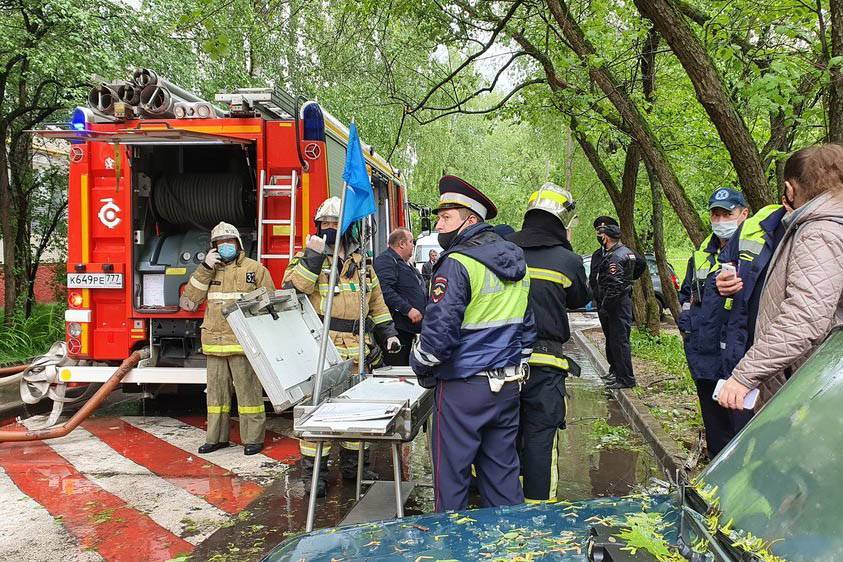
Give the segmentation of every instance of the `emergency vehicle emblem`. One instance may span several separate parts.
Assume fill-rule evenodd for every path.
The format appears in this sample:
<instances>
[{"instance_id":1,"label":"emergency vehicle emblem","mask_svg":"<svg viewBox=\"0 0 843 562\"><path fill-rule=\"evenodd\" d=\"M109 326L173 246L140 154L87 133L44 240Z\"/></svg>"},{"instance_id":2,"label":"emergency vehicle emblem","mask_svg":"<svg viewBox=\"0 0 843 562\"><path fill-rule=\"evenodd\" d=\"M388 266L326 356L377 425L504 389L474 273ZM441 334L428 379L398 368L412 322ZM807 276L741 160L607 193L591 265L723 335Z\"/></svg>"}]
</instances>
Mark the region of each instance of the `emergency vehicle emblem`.
<instances>
[{"instance_id":1,"label":"emergency vehicle emblem","mask_svg":"<svg viewBox=\"0 0 843 562\"><path fill-rule=\"evenodd\" d=\"M304 152L305 156L310 160L314 160L318 158L321 154L320 146L314 143L310 143L305 147Z\"/></svg>"},{"instance_id":2,"label":"emergency vehicle emblem","mask_svg":"<svg viewBox=\"0 0 843 562\"><path fill-rule=\"evenodd\" d=\"M122 221L118 214L121 210L119 206L114 202L112 198L105 198L100 200L103 204L98 213L98 218L103 225L110 229L114 229Z\"/></svg>"},{"instance_id":3,"label":"emergency vehicle emblem","mask_svg":"<svg viewBox=\"0 0 843 562\"><path fill-rule=\"evenodd\" d=\"M83 151L81 147L77 146L72 146L69 154L71 162L78 162L82 160L83 156Z\"/></svg>"},{"instance_id":4,"label":"emergency vehicle emblem","mask_svg":"<svg viewBox=\"0 0 843 562\"><path fill-rule=\"evenodd\" d=\"M256 282L256 276L255 272L247 272L246 275L246 282L248 283L255 284Z\"/></svg>"},{"instance_id":5,"label":"emergency vehicle emblem","mask_svg":"<svg viewBox=\"0 0 843 562\"><path fill-rule=\"evenodd\" d=\"M109 156L110 157L106 157L104 161L104 165L105 169L114 169L115 164L115 160Z\"/></svg>"},{"instance_id":6,"label":"emergency vehicle emblem","mask_svg":"<svg viewBox=\"0 0 843 562\"><path fill-rule=\"evenodd\" d=\"M434 278L431 288L431 299L433 303L437 303L441 301L444 296L447 290L448 281L446 277L442 276L438 276Z\"/></svg>"}]
</instances>

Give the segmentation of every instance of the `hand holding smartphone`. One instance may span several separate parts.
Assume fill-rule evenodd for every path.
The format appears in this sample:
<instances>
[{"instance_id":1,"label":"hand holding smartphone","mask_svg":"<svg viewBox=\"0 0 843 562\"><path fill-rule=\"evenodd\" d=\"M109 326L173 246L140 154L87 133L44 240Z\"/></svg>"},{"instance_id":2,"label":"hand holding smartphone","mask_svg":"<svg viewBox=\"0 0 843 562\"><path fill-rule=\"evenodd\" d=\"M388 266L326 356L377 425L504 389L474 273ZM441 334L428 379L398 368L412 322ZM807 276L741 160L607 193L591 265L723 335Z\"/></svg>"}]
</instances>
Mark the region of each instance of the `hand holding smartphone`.
<instances>
[{"instance_id":1,"label":"hand holding smartphone","mask_svg":"<svg viewBox=\"0 0 843 562\"><path fill-rule=\"evenodd\" d=\"M746 410L753 410L759 395L759 389L756 388L749 391L745 397L743 407ZM725 379L719 379L714 390L712 397L714 401L718 401L720 392L726 381Z\"/></svg>"}]
</instances>

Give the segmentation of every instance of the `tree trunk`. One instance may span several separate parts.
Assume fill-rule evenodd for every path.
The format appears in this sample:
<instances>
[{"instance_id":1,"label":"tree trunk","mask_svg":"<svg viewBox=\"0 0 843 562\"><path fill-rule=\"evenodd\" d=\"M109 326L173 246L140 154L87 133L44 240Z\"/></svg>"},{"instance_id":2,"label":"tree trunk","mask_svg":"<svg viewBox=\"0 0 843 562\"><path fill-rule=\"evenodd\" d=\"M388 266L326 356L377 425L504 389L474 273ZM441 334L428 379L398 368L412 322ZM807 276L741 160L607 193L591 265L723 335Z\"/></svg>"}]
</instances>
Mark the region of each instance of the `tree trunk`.
<instances>
[{"instance_id":1,"label":"tree trunk","mask_svg":"<svg viewBox=\"0 0 843 562\"><path fill-rule=\"evenodd\" d=\"M663 213L662 194L658 181L648 168L648 173L653 198L652 205L653 248L662 289L662 294L666 305L669 309L674 322L678 322L679 315L681 308L678 299L678 293L673 278L669 269L664 241Z\"/></svg>"},{"instance_id":2,"label":"tree trunk","mask_svg":"<svg viewBox=\"0 0 843 562\"><path fill-rule=\"evenodd\" d=\"M566 131L566 144L564 168L564 188L571 193L572 187L572 182L574 158L575 143L574 142L573 134L569 126Z\"/></svg>"},{"instance_id":3,"label":"tree trunk","mask_svg":"<svg viewBox=\"0 0 843 562\"><path fill-rule=\"evenodd\" d=\"M627 149L622 180L621 205L617 210L621 227L622 242L638 254L645 255L643 245L635 230L635 201L641 157L639 147L633 143ZM660 318L660 307L655 297L654 290L648 269L644 273L639 280L633 284L633 309L636 326L658 335Z\"/></svg>"},{"instance_id":4,"label":"tree trunk","mask_svg":"<svg viewBox=\"0 0 843 562\"><path fill-rule=\"evenodd\" d=\"M829 86L828 107L829 123L828 142L843 142L843 67L839 61L831 70L831 80ZM831 23L831 53L832 59L841 60L837 57L843 56L843 0L830 0L830 7L829 11Z\"/></svg>"},{"instance_id":5,"label":"tree trunk","mask_svg":"<svg viewBox=\"0 0 843 562\"><path fill-rule=\"evenodd\" d=\"M639 145L642 155L652 166L664 189L665 194L694 244L698 245L705 238L705 228L693 204L681 185L660 143L651 130L649 124L631 98L618 86L618 82L606 66L595 67L592 61L598 54L593 46L585 37L583 32L578 26L563 0L547 0L548 5L566 40L587 70L592 81L602 90L628 127L633 138Z\"/></svg>"},{"instance_id":6,"label":"tree trunk","mask_svg":"<svg viewBox=\"0 0 843 562\"><path fill-rule=\"evenodd\" d=\"M12 202L8 158L8 126L0 125L0 165L0 237L3 241L4 304L4 326L8 327L13 323L16 299L15 268L16 257L15 246L15 234L16 226L15 214L12 209Z\"/></svg>"},{"instance_id":7,"label":"tree trunk","mask_svg":"<svg viewBox=\"0 0 843 562\"><path fill-rule=\"evenodd\" d=\"M679 60L693 84L697 97L712 121L729 153L740 183L751 207L758 209L774 201L773 194L767 181L757 147L746 125L737 110L711 58L680 12L669 0L634 0L639 12L653 22L654 26L665 39Z\"/></svg>"}]
</instances>

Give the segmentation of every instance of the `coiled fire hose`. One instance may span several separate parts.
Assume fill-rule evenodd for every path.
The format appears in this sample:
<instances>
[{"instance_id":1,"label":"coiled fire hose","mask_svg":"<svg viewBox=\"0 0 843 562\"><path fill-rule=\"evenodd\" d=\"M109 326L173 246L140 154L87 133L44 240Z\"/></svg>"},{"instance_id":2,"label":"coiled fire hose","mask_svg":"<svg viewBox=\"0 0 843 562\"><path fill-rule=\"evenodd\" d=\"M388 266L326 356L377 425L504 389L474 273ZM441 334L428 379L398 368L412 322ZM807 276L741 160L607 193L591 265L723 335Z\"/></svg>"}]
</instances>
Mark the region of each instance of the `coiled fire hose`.
<instances>
[{"instance_id":1,"label":"coiled fire hose","mask_svg":"<svg viewBox=\"0 0 843 562\"><path fill-rule=\"evenodd\" d=\"M60 425L38 429L29 429L22 431L0 431L0 442L18 442L51 439L67 435L96 410L111 392L119 386L125 376L144 359L148 358L150 353L148 347L134 352L124 360L112 375L82 407L69 419ZM33 385L42 396L45 394L54 400L54 410L64 404L64 384L47 383L48 390L43 393L44 383L50 379L49 371L57 368L54 362L43 369L44 374L38 377L45 379ZM23 399L23 388L26 378L25 373L21 385ZM57 347L53 345L52 351ZM44 359L49 363L50 359Z\"/></svg>"}]
</instances>

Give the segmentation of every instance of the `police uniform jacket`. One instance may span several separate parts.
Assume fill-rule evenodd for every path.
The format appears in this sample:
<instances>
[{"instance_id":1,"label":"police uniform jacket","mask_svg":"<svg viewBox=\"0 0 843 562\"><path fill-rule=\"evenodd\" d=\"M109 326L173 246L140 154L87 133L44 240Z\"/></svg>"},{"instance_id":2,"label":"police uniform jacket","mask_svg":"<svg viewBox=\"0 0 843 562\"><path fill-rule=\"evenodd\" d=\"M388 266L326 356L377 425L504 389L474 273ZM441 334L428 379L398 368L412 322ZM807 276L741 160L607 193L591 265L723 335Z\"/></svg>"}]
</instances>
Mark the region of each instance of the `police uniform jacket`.
<instances>
[{"instance_id":1,"label":"police uniform jacket","mask_svg":"<svg viewBox=\"0 0 843 562\"><path fill-rule=\"evenodd\" d=\"M717 294L715 278L710 278L706 288L708 293L717 297L711 299L710 306L715 309L708 317L715 318L718 313L723 320L716 325L715 335L720 347L721 366L719 378L728 378L752 344L761 295L769 264L784 231L781 221L786 212L782 205L770 205L761 209L743 223L718 257L719 263L731 263L736 266L737 273L743 282L743 289L729 300Z\"/></svg>"},{"instance_id":2,"label":"police uniform jacket","mask_svg":"<svg viewBox=\"0 0 843 562\"><path fill-rule=\"evenodd\" d=\"M433 271L430 300L425 309L421 336L410 358L411 367L418 376L445 380L464 379L490 370L519 365L528 359L536 338L535 322L528 306L530 284L523 252L519 247L495 234L491 225L481 223L470 227L458 235L452 248L442 254Z\"/></svg>"},{"instance_id":3,"label":"police uniform jacket","mask_svg":"<svg viewBox=\"0 0 843 562\"><path fill-rule=\"evenodd\" d=\"M360 269L363 259L359 253L355 252L340 263L332 306L332 319L329 334L338 351L343 359L357 360L359 356L360 280ZM332 256L308 248L303 252L298 252L288 266L283 279L283 287L293 287L301 293L306 294L319 315L324 315L329 285L329 280ZM384 341L389 337L397 334L389 311L385 303L378 278L373 268L368 265L367 274L367 291L363 314L371 320L376 337L380 341ZM373 345L372 341L367 341L367 346Z\"/></svg>"},{"instance_id":4,"label":"police uniform jacket","mask_svg":"<svg viewBox=\"0 0 843 562\"><path fill-rule=\"evenodd\" d=\"M600 310L611 310L621 304L623 300L631 295L633 280L633 275L637 259L636 254L620 242L610 249L603 251L601 259L597 267L596 279L597 293L595 297L596 307ZM592 263L592 272L595 267Z\"/></svg>"},{"instance_id":5,"label":"police uniform jacket","mask_svg":"<svg viewBox=\"0 0 843 562\"><path fill-rule=\"evenodd\" d=\"M720 371L720 329L725 318L722 313L724 300L711 287L720 269L720 263L717 259L720 252L721 241L715 234L710 234L688 260L686 272L679 294L679 301L682 308L677 324L683 336L686 357L692 377L696 380L718 380Z\"/></svg>"},{"instance_id":6,"label":"police uniform jacket","mask_svg":"<svg viewBox=\"0 0 843 562\"><path fill-rule=\"evenodd\" d=\"M222 313L222 308L244 295L259 288L264 287L272 293L275 289L273 281L267 269L255 260L247 257L242 250L234 261L227 263L221 262L212 269L203 263L198 266L186 285L181 300L181 307L187 310L196 310L202 302L207 301L203 322L201 326L201 341L204 354L222 356L243 354L243 350Z\"/></svg>"}]
</instances>

